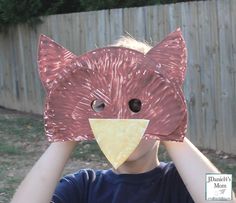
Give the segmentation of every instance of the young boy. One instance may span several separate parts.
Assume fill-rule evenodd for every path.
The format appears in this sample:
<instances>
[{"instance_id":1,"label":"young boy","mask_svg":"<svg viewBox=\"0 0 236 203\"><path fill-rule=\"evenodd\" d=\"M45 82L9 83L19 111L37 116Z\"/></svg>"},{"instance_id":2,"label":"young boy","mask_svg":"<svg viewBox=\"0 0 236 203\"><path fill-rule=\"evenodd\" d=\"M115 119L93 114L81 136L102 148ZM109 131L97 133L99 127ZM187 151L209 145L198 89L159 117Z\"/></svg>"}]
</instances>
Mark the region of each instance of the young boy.
<instances>
[{"instance_id":1,"label":"young boy","mask_svg":"<svg viewBox=\"0 0 236 203\"><path fill-rule=\"evenodd\" d=\"M76 147L76 142L69 141L52 143L49 147L37 162L23 181L16 192L11 203L49 203L50 201L56 203L116 203L155 203L159 202L164 203L176 203L195 202L200 203L207 202L205 199L205 177L206 173L219 173L215 166L186 138L182 142L162 141L173 162L167 163L159 162L157 154L160 141L151 139L142 139L137 148L121 166L116 169L103 170L95 171L91 169L85 169L63 178L58 182L64 167L72 151ZM145 54L151 47L143 43L134 40L130 38L123 38L115 45L117 46L135 49ZM227 202L236 202L235 199Z\"/></svg>"}]
</instances>

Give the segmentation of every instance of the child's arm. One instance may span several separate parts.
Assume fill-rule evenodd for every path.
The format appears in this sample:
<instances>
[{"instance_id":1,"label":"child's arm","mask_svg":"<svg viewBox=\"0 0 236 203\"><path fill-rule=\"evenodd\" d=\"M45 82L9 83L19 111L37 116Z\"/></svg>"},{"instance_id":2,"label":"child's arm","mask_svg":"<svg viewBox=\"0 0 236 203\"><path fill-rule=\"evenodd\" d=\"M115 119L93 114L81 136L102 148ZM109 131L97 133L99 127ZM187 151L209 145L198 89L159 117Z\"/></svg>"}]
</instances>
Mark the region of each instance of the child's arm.
<instances>
[{"instance_id":1,"label":"child's arm","mask_svg":"<svg viewBox=\"0 0 236 203\"><path fill-rule=\"evenodd\" d=\"M12 203L50 203L52 196L57 184L66 163L70 155L76 144L76 142L66 142L62 143L57 141L56 143L52 143L49 147L35 164L31 170L22 182L16 192L11 202Z\"/></svg>"},{"instance_id":2,"label":"child's arm","mask_svg":"<svg viewBox=\"0 0 236 203\"><path fill-rule=\"evenodd\" d=\"M167 141L163 142L179 173L181 177L193 199L197 203L201 203L205 202L209 203L210 202L205 200L205 173L220 173L216 167L193 145L186 137L182 143ZM236 201L233 196L234 201L227 201L227 203L235 203Z\"/></svg>"}]
</instances>

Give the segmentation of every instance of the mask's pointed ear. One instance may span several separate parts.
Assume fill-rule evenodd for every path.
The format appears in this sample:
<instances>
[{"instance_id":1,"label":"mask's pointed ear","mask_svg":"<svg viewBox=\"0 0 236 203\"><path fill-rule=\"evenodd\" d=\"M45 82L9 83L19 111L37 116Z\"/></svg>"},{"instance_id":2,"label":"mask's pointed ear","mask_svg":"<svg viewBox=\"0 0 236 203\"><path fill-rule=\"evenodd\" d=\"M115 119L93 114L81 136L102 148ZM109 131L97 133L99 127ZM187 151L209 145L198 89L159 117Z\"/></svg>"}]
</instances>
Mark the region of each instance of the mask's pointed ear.
<instances>
[{"instance_id":1,"label":"mask's pointed ear","mask_svg":"<svg viewBox=\"0 0 236 203\"><path fill-rule=\"evenodd\" d=\"M69 67L66 67L76 55L75 55L63 47L58 44L48 37L44 35L40 35L38 49L38 69L41 81L47 92L48 91L49 91L53 84L53 83L58 76L60 76L63 71L67 71L65 69Z\"/></svg>"},{"instance_id":2,"label":"mask's pointed ear","mask_svg":"<svg viewBox=\"0 0 236 203\"><path fill-rule=\"evenodd\" d=\"M187 51L183 37L179 27L175 32L170 33L166 38L150 50L146 55L147 56L152 59L158 63L157 65L158 71L160 71L164 76L170 80L175 82L181 86L183 86L182 85L184 81L187 64Z\"/></svg>"}]
</instances>

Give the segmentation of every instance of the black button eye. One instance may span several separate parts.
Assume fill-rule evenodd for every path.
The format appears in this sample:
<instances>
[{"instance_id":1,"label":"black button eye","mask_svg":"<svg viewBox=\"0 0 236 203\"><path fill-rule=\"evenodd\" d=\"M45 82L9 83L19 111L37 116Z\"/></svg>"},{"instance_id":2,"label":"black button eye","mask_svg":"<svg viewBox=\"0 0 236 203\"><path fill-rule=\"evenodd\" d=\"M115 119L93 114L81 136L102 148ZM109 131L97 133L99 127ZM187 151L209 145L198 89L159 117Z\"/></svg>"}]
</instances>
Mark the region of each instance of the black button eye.
<instances>
[{"instance_id":1,"label":"black button eye","mask_svg":"<svg viewBox=\"0 0 236 203\"><path fill-rule=\"evenodd\" d=\"M99 99L97 99L93 101L92 100L91 107L94 111L99 113L100 112L104 110L105 106L105 102Z\"/></svg>"},{"instance_id":2,"label":"black button eye","mask_svg":"<svg viewBox=\"0 0 236 203\"><path fill-rule=\"evenodd\" d=\"M142 106L141 100L137 99L131 99L128 104L129 104L129 107L131 111L136 113L140 111L141 110L141 106Z\"/></svg>"}]
</instances>

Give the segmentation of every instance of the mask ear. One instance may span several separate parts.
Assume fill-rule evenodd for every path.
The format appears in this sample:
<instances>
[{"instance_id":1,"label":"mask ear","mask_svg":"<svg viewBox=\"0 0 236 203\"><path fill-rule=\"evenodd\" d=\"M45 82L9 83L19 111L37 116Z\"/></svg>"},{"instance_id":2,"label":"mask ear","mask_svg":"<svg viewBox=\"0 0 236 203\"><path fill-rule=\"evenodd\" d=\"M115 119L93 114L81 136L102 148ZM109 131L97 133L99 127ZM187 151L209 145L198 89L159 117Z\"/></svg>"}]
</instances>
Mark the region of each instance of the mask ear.
<instances>
[{"instance_id":1,"label":"mask ear","mask_svg":"<svg viewBox=\"0 0 236 203\"><path fill-rule=\"evenodd\" d=\"M170 33L166 38L150 50L146 55L147 57L151 58L155 61L157 62L157 68L159 72L163 74L166 78L176 83L181 86L182 86L184 81L187 63L187 51L183 37L180 28L179 28L174 32Z\"/></svg>"},{"instance_id":2,"label":"mask ear","mask_svg":"<svg viewBox=\"0 0 236 203\"><path fill-rule=\"evenodd\" d=\"M67 65L71 62L72 59L76 57L76 55L75 55L63 47L58 44L48 37L44 35L41 35L39 39L38 52L38 69L41 81L47 92L50 90L53 85L53 83L57 77L61 77L59 76L65 71L66 73L66 68L68 69Z\"/></svg>"}]
</instances>

